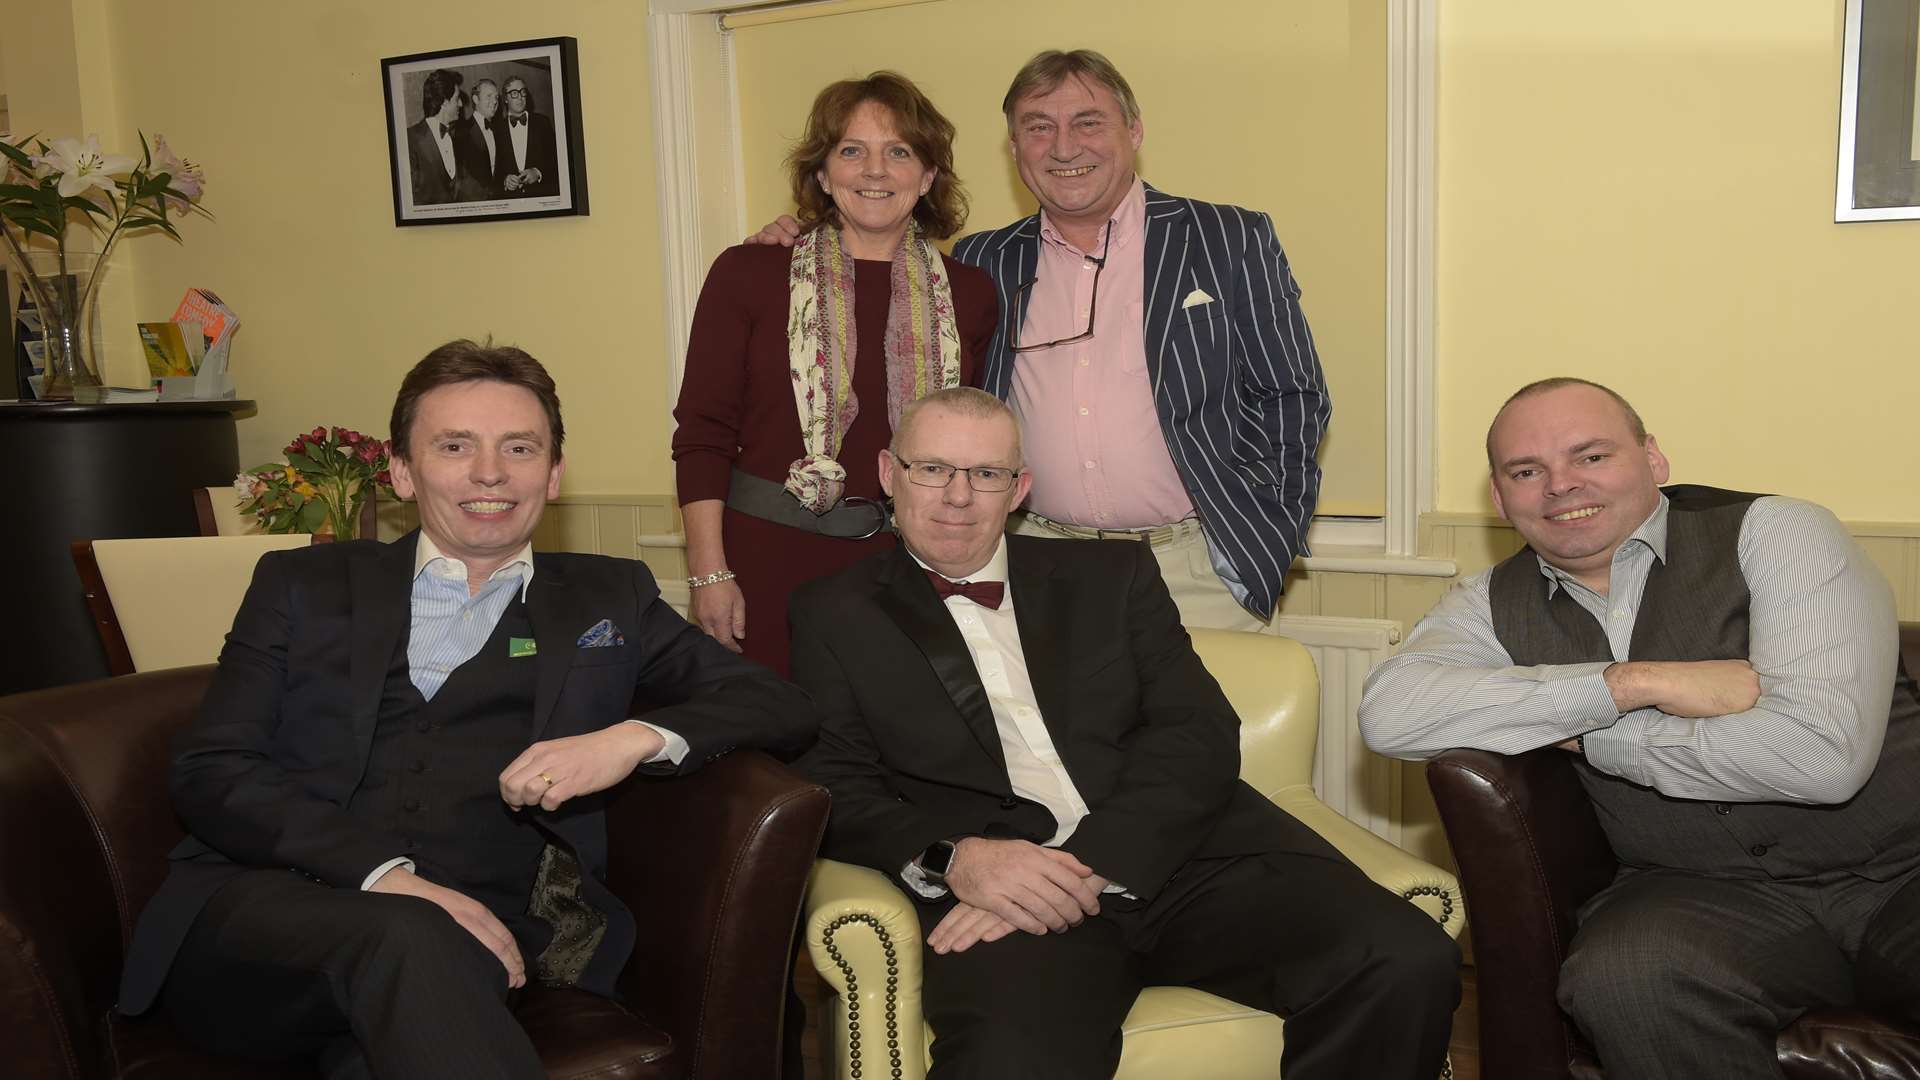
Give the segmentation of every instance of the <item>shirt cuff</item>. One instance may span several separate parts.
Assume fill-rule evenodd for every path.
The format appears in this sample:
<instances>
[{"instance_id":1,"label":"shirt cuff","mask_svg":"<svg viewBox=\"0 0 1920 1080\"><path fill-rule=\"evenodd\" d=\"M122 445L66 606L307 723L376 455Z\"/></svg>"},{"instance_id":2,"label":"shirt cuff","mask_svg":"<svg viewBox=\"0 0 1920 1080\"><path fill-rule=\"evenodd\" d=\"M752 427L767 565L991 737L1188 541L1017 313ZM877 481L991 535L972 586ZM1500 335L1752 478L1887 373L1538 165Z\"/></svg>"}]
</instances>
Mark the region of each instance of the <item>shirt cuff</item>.
<instances>
[{"instance_id":1,"label":"shirt cuff","mask_svg":"<svg viewBox=\"0 0 1920 1080\"><path fill-rule=\"evenodd\" d=\"M916 862L910 861L901 870L900 877L920 897L931 900L945 897L949 891L946 887L934 884L927 880L921 867Z\"/></svg>"},{"instance_id":2,"label":"shirt cuff","mask_svg":"<svg viewBox=\"0 0 1920 1080\"><path fill-rule=\"evenodd\" d=\"M639 719L627 719L626 723L640 724L651 729L663 738L663 747L641 764L650 764L668 760L677 767L682 764L690 749L688 742L675 732Z\"/></svg>"},{"instance_id":3,"label":"shirt cuff","mask_svg":"<svg viewBox=\"0 0 1920 1080\"><path fill-rule=\"evenodd\" d=\"M1649 786L1640 753L1641 749L1637 730L1641 725L1617 722L1607 727L1587 732L1582 736L1586 760L1597 770L1642 786ZM1648 714L1658 715L1658 709L1646 709L1623 715L1620 719Z\"/></svg>"},{"instance_id":4,"label":"shirt cuff","mask_svg":"<svg viewBox=\"0 0 1920 1080\"><path fill-rule=\"evenodd\" d=\"M416 865L413 860L403 856L391 859L377 866L366 876L360 887L360 891L368 891L374 883L391 870L397 867L402 867L411 872L416 871Z\"/></svg>"},{"instance_id":5,"label":"shirt cuff","mask_svg":"<svg viewBox=\"0 0 1920 1080\"><path fill-rule=\"evenodd\" d=\"M1534 669L1551 702L1554 716L1562 724L1562 737L1568 739L1617 723L1620 713L1603 675L1612 662L1595 662L1578 664L1545 666Z\"/></svg>"}]
</instances>

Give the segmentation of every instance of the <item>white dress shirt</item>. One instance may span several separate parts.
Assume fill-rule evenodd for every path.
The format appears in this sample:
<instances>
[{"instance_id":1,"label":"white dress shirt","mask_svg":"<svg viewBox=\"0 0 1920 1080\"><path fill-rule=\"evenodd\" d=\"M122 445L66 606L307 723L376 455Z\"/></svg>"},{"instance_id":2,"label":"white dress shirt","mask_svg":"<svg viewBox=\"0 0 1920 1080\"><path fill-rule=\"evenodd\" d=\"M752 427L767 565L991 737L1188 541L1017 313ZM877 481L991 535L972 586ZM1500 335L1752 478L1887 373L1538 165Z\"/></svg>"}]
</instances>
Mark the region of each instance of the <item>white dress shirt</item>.
<instances>
[{"instance_id":1,"label":"white dress shirt","mask_svg":"<svg viewBox=\"0 0 1920 1080\"><path fill-rule=\"evenodd\" d=\"M1047 807L1056 821L1056 833L1042 846L1057 847L1068 839L1089 811L1057 752L1041 713L1026 664L1015 615L1015 598L1007 570L1007 545L1004 534L988 563L972 575L950 581L997 581L1006 583L1001 607L990 610L959 594L944 599L944 605L963 638L988 697L1013 793ZM917 893L930 899L946 895L946 888L926 883L917 864L908 863L901 876ZM1120 892L1123 887L1109 884L1107 892ZM915 561L924 569L932 570L914 554Z\"/></svg>"}]
</instances>

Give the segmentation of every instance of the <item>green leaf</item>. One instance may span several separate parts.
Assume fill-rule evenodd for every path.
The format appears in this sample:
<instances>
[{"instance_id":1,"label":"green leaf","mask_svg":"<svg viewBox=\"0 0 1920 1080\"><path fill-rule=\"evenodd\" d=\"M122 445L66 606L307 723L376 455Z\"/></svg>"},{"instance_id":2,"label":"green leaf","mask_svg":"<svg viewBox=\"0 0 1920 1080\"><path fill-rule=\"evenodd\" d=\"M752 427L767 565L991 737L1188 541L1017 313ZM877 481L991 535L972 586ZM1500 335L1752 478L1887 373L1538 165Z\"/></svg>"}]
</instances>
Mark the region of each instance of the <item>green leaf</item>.
<instances>
[{"instance_id":1,"label":"green leaf","mask_svg":"<svg viewBox=\"0 0 1920 1080\"><path fill-rule=\"evenodd\" d=\"M318 530L328 519L328 507L323 499L311 499L299 510L298 519L301 531L312 533Z\"/></svg>"},{"instance_id":2,"label":"green leaf","mask_svg":"<svg viewBox=\"0 0 1920 1080\"><path fill-rule=\"evenodd\" d=\"M0 153L24 171L32 172L32 163L31 156L20 147L0 139Z\"/></svg>"}]
</instances>

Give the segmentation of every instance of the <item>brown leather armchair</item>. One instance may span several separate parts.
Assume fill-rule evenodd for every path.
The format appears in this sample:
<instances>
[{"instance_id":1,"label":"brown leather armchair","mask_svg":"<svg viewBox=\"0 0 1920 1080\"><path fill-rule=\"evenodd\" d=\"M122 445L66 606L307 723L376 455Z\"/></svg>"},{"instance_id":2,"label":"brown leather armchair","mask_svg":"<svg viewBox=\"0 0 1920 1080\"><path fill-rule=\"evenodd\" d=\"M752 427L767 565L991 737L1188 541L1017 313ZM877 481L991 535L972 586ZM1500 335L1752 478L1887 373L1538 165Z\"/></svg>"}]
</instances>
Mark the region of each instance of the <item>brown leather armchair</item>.
<instances>
[{"instance_id":1,"label":"brown leather armchair","mask_svg":"<svg viewBox=\"0 0 1920 1080\"><path fill-rule=\"evenodd\" d=\"M196 713L214 668L205 666L139 674L0 698L0 1045L7 1046L4 1075L67 1080L262 1077L258 1066L205 1059L181 1043L161 1016L129 1020L113 1012L123 953L135 917L166 873L165 853L181 837L165 788L169 739ZM786 979L799 906L827 813L827 795L758 751L730 754L689 777L629 784L609 811L611 889L634 911L642 935L621 982L625 1006L579 991L535 988L516 1007L553 1077L733 1080L777 1076Z\"/></svg>"},{"instance_id":2,"label":"brown leather armchair","mask_svg":"<svg viewBox=\"0 0 1920 1080\"><path fill-rule=\"evenodd\" d=\"M1591 1048L1555 1002L1558 974L1580 905L1612 880L1617 862L1565 752L1549 748L1509 757L1477 750L1452 750L1431 760L1426 770L1476 923L1473 936L1483 1080L1587 1080L1606 1076ZM1920 1029L1856 1010L1811 1011L1778 1034L1777 1059L1788 1080L1894 1080L1920 1078ZM1920 624L1901 625L1902 652L1907 672L1920 672Z\"/></svg>"}]
</instances>

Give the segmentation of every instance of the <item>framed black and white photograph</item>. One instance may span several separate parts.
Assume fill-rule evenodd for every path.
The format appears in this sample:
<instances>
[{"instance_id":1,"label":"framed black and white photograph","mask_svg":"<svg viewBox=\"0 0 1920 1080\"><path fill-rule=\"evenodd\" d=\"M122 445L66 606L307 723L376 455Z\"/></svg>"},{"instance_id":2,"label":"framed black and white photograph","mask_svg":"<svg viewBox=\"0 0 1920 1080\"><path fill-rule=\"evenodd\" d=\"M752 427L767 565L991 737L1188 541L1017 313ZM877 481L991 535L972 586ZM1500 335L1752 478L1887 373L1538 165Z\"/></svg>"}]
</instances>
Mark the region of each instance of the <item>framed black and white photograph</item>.
<instances>
[{"instance_id":1,"label":"framed black and white photograph","mask_svg":"<svg viewBox=\"0 0 1920 1080\"><path fill-rule=\"evenodd\" d=\"M588 203L575 38L561 37L414 54L382 59L396 225L438 224L587 214Z\"/></svg>"},{"instance_id":2,"label":"framed black and white photograph","mask_svg":"<svg viewBox=\"0 0 1920 1080\"><path fill-rule=\"evenodd\" d=\"M1848 0L1844 38L1836 222L1920 218L1920 0Z\"/></svg>"}]
</instances>

